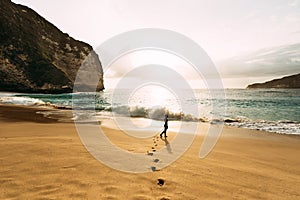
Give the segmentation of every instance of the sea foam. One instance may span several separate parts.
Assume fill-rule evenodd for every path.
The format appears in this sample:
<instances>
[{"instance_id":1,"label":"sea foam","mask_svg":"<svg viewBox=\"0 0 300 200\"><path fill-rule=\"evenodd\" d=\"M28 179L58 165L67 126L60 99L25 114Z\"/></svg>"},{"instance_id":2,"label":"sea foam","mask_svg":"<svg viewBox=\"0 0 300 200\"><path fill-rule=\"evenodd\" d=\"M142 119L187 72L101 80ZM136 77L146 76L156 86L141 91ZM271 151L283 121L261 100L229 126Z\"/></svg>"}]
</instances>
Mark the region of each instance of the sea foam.
<instances>
[{"instance_id":1,"label":"sea foam","mask_svg":"<svg viewBox=\"0 0 300 200\"><path fill-rule=\"evenodd\" d=\"M6 104L23 105L29 106L38 105L46 105L46 103L38 99L36 99L28 97L11 96L4 96L0 97L0 103L2 104Z\"/></svg>"}]
</instances>

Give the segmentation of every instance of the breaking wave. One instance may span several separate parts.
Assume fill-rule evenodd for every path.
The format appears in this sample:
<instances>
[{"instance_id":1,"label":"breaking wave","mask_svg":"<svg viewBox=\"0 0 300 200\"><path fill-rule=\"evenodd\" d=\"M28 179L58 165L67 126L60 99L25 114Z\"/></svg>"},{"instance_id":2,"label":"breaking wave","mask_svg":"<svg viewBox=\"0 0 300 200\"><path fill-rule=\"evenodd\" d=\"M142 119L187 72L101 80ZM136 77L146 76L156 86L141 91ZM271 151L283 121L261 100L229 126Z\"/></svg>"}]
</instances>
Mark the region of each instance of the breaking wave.
<instances>
[{"instance_id":1,"label":"breaking wave","mask_svg":"<svg viewBox=\"0 0 300 200\"><path fill-rule=\"evenodd\" d=\"M203 121L203 119L202 118L198 118L190 114L186 114L182 112L173 112L169 110L166 108L159 107L153 108L140 107L136 106L132 107L124 106L120 106L112 108L113 107L104 110L106 111L110 111L120 115L131 117L139 117L152 119L157 120L163 120L166 113L168 116L169 120L186 121L199 121L199 120Z\"/></svg>"},{"instance_id":2,"label":"breaking wave","mask_svg":"<svg viewBox=\"0 0 300 200\"><path fill-rule=\"evenodd\" d=\"M46 103L41 100L33 98L27 97L11 96L4 96L0 97L0 103L2 104L6 104L23 105L29 106L40 105L45 105Z\"/></svg>"}]
</instances>

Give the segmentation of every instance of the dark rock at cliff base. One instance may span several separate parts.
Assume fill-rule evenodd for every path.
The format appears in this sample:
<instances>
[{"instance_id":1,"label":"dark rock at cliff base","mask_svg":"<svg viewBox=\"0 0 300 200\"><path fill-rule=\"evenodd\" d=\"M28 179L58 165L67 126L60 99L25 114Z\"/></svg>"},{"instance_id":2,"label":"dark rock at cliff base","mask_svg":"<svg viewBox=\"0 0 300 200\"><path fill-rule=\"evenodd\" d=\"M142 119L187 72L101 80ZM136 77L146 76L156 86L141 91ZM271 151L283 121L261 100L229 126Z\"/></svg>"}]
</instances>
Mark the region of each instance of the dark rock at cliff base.
<instances>
[{"instance_id":1,"label":"dark rock at cliff base","mask_svg":"<svg viewBox=\"0 0 300 200\"><path fill-rule=\"evenodd\" d=\"M99 91L103 89L103 71L98 56L93 50L91 46L83 42L75 40L67 34L62 32L57 28L31 9L27 7L13 3L9 0L0 0L0 91L24 92L33 93L65 93L73 91L73 86L76 76L78 70L83 63L90 68L97 70L92 73L97 74L100 78L97 86L93 86ZM90 90L89 86L85 85L85 90Z\"/></svg>"},{"instance_id":2,"label":"dark rock at cliff base","mask_svg":"<svg viewBox=\"0 0 300 200\"><path fill-rule=\"evenodd\" d=\"M300 73L298 74L284 77L280 79L276 79L263 83L258 83L252 84L247 86L247 88L300 88Z\"/></svg>"}]
</instances>

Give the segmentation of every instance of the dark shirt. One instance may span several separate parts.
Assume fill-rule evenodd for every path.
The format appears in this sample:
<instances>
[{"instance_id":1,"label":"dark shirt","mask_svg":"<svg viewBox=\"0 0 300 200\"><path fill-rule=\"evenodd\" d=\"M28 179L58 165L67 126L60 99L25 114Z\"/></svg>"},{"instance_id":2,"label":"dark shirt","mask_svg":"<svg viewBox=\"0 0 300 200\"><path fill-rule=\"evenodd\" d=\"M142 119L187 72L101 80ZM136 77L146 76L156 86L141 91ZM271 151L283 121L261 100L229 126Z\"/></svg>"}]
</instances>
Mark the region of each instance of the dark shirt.
<instances>
[{"instance_id":1,"label":"dark shirt","mask_svg":"<svg viewBox=\"0 0 300 200\"><path fill-rule=\"evenodd\" d=\"M164 126L167 130L168 128L168 119L166 119L165 122Z\"/></svg>"}]
</instances>

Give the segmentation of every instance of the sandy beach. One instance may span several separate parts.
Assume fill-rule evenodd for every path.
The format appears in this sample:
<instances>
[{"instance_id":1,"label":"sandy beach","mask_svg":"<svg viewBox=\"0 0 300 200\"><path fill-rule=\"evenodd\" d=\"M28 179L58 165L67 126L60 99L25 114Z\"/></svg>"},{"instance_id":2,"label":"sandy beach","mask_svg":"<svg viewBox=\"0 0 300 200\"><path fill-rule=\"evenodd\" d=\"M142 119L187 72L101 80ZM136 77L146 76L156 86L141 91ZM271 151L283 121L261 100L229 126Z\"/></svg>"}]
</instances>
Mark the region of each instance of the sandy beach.
<instances>
[{"instance_id":1,"label":"sandy beach","mask_svg":"<svg viewBox=\"0 0 300 200\"><path fill-rule=\"evenodd\" d=\"M104 165L91 156L81 142L75 128L74 122L60 122L54 119L48 119L37 113L42 108L35 108L5 105L0 105L0 112L0 199L137 199L226 199L300 199L300 136L283 135L231 127L224 127L221 137L212 152L204 159L199 159L199 149L203 140L203 136L197 136L192 145L184 155L171 165L161 170L142 174L134 174L117 171ZM154 146L153 138L143 139L143 142L129 137L114 129L103 127L111 141L127 151L146 152ZM155 148L159 149L165 145L164 141L158 139ZM164 186L157 185L158 179L164 179ZM204 131L209 124L203 124L199 129Z\"/></svg>"}]
</instances>

